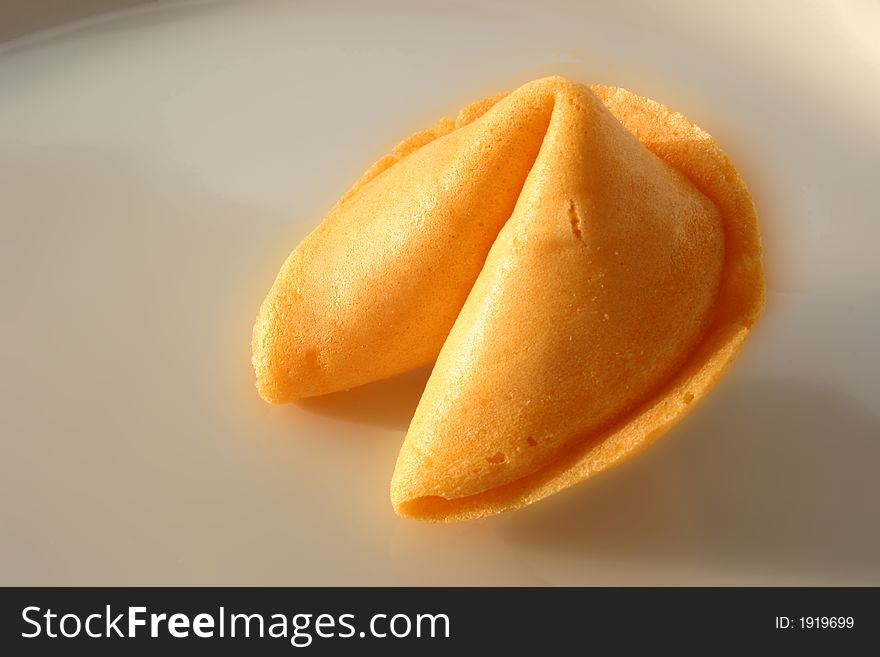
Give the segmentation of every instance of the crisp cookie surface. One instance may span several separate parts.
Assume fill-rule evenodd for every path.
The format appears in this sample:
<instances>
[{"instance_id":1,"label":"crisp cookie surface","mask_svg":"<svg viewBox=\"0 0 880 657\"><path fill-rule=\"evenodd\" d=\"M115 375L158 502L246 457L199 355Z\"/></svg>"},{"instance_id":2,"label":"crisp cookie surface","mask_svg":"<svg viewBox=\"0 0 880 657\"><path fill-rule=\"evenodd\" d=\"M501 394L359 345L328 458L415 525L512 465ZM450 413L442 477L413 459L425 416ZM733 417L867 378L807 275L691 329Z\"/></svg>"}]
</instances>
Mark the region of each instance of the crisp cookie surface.
<instances>
[{"instance_id":1,"label":"crisp cookie surface","mask_svg":"<svg viewBox=\"0 0 880 657\"><path fill-rule=\"evenodd\" d=\"M398 458L391 486L392 502L398 514L430 520L462 520L516 508L561 490L637 452L682 417L725 371L759 313L763 300L760 240L754 208L743 181L712 138L681 115L622 89L583 86L558 77L531 82L507 95L481 101L405 141L370 169L286 261L262 308L254 332L254 361L260 393L276 403L352 387L437 361Z\"/></svg>"}]
</instances>

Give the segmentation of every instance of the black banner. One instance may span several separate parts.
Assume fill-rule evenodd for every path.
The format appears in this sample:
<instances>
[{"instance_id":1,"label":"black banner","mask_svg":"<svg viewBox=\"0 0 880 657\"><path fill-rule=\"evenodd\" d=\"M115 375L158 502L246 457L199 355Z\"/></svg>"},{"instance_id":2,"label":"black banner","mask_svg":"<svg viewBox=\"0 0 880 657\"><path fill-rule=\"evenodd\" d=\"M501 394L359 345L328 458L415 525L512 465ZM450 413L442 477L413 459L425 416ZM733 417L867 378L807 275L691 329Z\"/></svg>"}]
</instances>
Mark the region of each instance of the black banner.
<instances>
[{"instance_id":1,"label":"black banner","mask_svg":"<svg viewBox=\"0 0 880 657\"><path fill-rule=\"evenodd\" d=\"M653 646L656 650L779 649L807 647L846 650L879 640L880 593L874 588L693 588L627 588L621 589L527 588L5 588L0 593L3 654L51 654L83 649L85 654L114 655L142 652L168 654L290 654L299 652L330 654L381 651L388 654L444 654L461 649L547 654L570 650L587 653L601 646L626 651Z\"/></svg>"}]
</instances>

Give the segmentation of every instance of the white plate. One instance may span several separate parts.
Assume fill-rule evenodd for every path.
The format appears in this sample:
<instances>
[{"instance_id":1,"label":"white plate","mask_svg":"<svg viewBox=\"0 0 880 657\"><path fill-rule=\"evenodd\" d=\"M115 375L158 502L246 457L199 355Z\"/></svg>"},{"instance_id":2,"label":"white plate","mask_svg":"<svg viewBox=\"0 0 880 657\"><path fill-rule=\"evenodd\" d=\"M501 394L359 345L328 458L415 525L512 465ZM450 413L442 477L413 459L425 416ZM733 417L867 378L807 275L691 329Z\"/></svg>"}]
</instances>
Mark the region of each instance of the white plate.
<instances>
[{"instance_id":1,"label":"white plate","mask_svg":"<svg viewBox=\"0 0 880 657\"><path fill-rule=\"evenodd\" d=\"M880 166L880 16L873 2L640 3L374 2L173 3L117 14L8 44L0 50L0 364L0 584L675 584L880 583L880 524L878 518L880 443L880 220L876 204ZM406 135L467 102L554 71L585 81L622 85L678 108L715 134L754 191L764 233L769 294L765 315L729 375L687 420L639 458L537 506L484 521L445 526L401 520L392 514L387 489L400 443L425 373L296 406L270 407L256 397L249 360L252 319L283 258L366 166Z\"/></svg>"}]
</instances>

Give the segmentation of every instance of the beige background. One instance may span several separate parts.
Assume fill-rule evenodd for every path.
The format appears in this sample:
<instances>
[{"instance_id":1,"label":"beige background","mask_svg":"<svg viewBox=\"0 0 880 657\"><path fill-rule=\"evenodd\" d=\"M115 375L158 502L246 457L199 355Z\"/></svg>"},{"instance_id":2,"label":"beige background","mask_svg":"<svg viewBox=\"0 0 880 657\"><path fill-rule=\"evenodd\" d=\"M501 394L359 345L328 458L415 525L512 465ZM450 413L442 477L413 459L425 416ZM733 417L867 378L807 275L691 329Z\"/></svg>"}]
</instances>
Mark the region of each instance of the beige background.
<instances>
[{"instance_id":1,"label":"beige background","mask_svg":"<svg viewBox=\"0 0 880 657\"><path fill-rule=\"evenodd\" d=\"M374 2L237 2L159 3L9 42L0 48L0 584L673 584L880 583L877 464L880 459L880 315L876 173L880 168L880 20L872 2L701 3L697 2L446 2L435 5L381 0ZM632 88L682 110L716 134L753 188L765 238L769 293L766 314L727 378L685 422L640 457L573 490L519 512L468 524L435 527L397 519L388 502L389 475L426 373L288 407L269 407L255 394L249 360L249 332L260 301L285 255L368 164L404 136L464 103L550 72Z\"/></svg>"},{"instance_id":2,"label":"beige background","mask_svg":"<svg viewBox=\"0 0 880 657\"><path fill-rule=\"evenodd\" d=\"M161 0L0 0L0 42L30 34L42 29L55 27L77 19L82 19L109 11L119 10L150 2L157 2Z\"/></svg>"}]
</instances>

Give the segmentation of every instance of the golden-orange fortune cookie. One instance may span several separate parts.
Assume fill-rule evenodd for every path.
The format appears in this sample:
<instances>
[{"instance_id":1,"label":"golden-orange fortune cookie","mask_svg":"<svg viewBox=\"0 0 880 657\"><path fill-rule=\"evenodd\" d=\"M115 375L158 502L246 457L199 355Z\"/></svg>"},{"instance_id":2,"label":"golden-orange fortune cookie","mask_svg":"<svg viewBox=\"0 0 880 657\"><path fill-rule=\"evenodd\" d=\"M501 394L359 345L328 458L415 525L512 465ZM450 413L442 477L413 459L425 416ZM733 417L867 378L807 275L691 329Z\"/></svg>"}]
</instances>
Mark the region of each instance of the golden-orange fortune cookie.
<instances>
[{"instance_id":1,"label":"golden-orange fortune cookie","mask_svg":"<svg viewBox=\"0 0 880 657\"><path fill-rule=\"evenodd\" d=\"M583 85L552 76L526 84L510 94L478 102L405 141L370 170L287 259L260 310L253 334L253 360L260 394L269 401L281 402L343 390L436 362L402 446L391 483L391 501L398 515L430 520L458 520L479 517L526 505L578 482L639 451L681 418L726 370L761 311L764 293L759 230L752 201L739 174L711 137L677 112L621 89Z\"/></svg>"}]
</instances>

